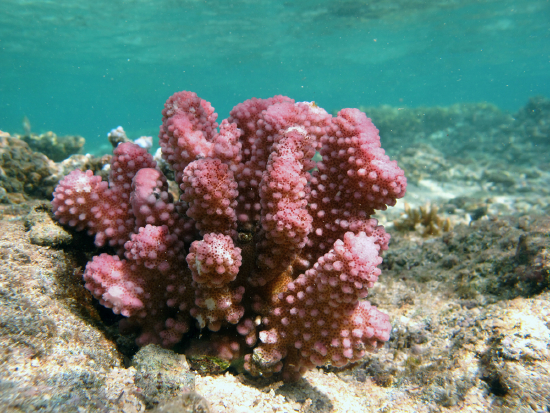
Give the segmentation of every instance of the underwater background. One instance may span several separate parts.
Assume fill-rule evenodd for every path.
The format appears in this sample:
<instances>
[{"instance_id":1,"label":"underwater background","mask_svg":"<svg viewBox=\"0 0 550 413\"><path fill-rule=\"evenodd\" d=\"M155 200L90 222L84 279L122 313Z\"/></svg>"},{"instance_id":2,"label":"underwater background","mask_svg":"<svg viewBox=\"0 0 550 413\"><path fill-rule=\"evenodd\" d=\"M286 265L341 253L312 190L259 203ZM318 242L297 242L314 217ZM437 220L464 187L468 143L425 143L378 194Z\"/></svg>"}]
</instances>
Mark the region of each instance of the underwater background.
<instances>
[{"instance_id":1,"label":"underwater background","mask_svg":"<svg viewBox=\"0 0 550 413\"><path fill-rule=\"evenodd\" d=\"M489 0L225 1L181 0L0 0L0 412L180 412L245 413L302 412L306 413L423 412L550 412L550 117L550 0L495 1ZM403 169L408 185L392 208L375 212L360 199L352 206L372 225L380 224L392 240L375 267L381 271L379 280L369 281L369 302L357 300L355 309L378 308L391 322L380 349L339 369L340 355L328 361L310 357L316 366L288 380L262 353L271 340L270 317L294 302L291 293L310 264L299 256L263 288L255 284L264 228L242 225L234 241L244 252L238 278L217 291L230 292L234 305L224 301L204 326L203 310L213 304L208 289L193 282L191 241L201 242L197 225L192 236L168 236L168 227L137 221L149 210L133 207L147 183L135 177L147 176L156 183L146 201L171 220L194 218L187 183L177 177L178 169L167 163L175 143L164 144L164 160L156 151L157 170L135 165L134 159L152 162L166 99L184 89L213 104L220 123L234 106L253 97L266 98L279 94L315 105L286 105L317 113L316 105L335 116L329 120L334 128L343 120L336 110L357 107L368 115L379 130L383 151L378 149L378 135L360 150L393 169L401 186ZM107 272L119 286L146 285L133 290L146 301L139 318L111 310L121 296L116 288L103 295L95 283L100 261L132 263L122 271ZM134 239L159 231L148 257L152 260L168 245L174 246L169 257L187 260L166 277L157 263L138 261ZM321 326L332 317L331 332L349 323L340 310L331 312L337 293L326 306L327 294L316 294L310 316ZM357 139L333 140L328 142L347 145L337 151L327 144L313 159L354 161ZM349 212L336 205L342 194L333 192L334 209L324 227L349 228ZM265 187L276 183L258 163L254 173L262 173L260 220L273 214ZM316 341L294 317L291 327L322 357L330 354L322 339ZM118 239L118 250L93 228L101 218L105 236L134 221L135 226ZM308 208L317 209L313 192L322 187L314 170L299 176L309 182ZM302 342L282 343L285 367L291 369ZM320 178L347 183L344 161ZM334 292L350 286L348 275L338 272L328 281ZM319 249L329 247L321 226L308 234ZM250 130L251 136L261 136L267 110ZM165 120L164 142L177 117ZM331 355L339 354L339 341L330 341ZM269 306L278 290L280 307ZM186 172L207 161L197 158ZM268 162L278 160L274 144ZM368 184L376 193L386 185ZM160 337L167 349L151 343ZM287 164L277 164L276 173L287 169Z\"/></svg>"},{"instance_id":2,"label":"underwater background","mask_svg":"<svg viewBox=\"0 0 550 413\"><path fill-rule=\"evenodd\" d=\"M162 105L169 95L180 90L191 90L212 103L222 120L234 105L251 97L268 97L278 94L288 95L297 101L314 101L329 111L346 107L389 105L396 107L441 106L465 102L490 102L507 111L516 112L532 95L550 96L550 3L545 0L503 1L468 1L440 0L416 1L273 1L128 0L124 1L44 0L2 0L0 7L0 125L3 130L13 133L22 132L21 119L27 116L35 134L51 130L58 134L79 134L86 138L85 151L95 151L111 129L122 125L130 136L157 135Z\"/></svg>"}]
</instances>

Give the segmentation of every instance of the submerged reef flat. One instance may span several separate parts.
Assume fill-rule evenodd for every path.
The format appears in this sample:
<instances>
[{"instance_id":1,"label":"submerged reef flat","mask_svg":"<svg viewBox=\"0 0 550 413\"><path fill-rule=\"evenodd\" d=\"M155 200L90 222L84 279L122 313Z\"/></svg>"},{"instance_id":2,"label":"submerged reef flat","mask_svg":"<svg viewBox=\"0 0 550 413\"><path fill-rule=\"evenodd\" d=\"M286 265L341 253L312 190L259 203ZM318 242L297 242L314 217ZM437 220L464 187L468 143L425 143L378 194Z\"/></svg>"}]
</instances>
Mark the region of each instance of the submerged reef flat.
<instances>
[{"instance_id":1,"label":"submerged reef flat","mask_svg":"<svg viewBox=\"0 0 550 413\"><path fill-rule=\"evenodd\" d=\"M409 182L406 196L393 207L373 215L391 236L389 250L382 252L381 277L369 290L369 302L388 315L392 329L388 341L375 352L342 368L330 363L312 368L292 383L277 374L254 377L243 366L246 361L232 352L231 342L221 338L229 331L224 325L216 332L190 325L181 342L167 350L154 343L136 347L137 331L119 331L118 324L124 317L107 310L85 289L82 273L89 259L102 253L114 254L114 247L97 247L90 236L57 223L49 203L51 192L41 200L25 195L19 201L0 204L0 302L2 318L0 338L0 410L17 412L130 411L185 409L216 412L256 412L495 411L546 411L550 405L550 164L540 153L546 148L550 115L546 98L533 98L513 117L488 104L457 105L446 108L423 108L421 112L430 114L430 122L413 122L415 109L404 109L412 115L402 126L400 108L376 108L392 114L391 123L364 109L380 130L381 143L404 170ZM110 158L104 158L102 163L91 157L87 162L72 161L73 169L94 169L96 174L108 175ZM428 137L450 132L457 141L446 145ZM507 137L505 150L490 149L501 141L505 129ZM67 166L62 175L56 165L54 175L58 179L72 170ZM477 138L469 143L460 140L473 133ZM166 190L179 197L177 186ZM447 119L456 115L454 127ZM384 128L393 122L392 132ZM506 160L517 155L515 163Z\"/></svg>"},{"instance_id":2,"label":"submerged reef flat","mask_svg":"<svg viewBox=\"0 0 550 413\"><path fill-rule=\"evenodd\" d=\"M550 151L550 99L539 96L530 99L527 104L514 114L507 113L488 103L457 104L447 107L405 108L383 107L360 107L374 122L384 139L388 154L398 159L407 176L409 183L431 193L429 197L447 198L461 196L477 192L476 198L483 194L507 197L511 193L523 193L527 198L534 194L543 208L548 205L550 162L547 155ZM512 202L501 198L503 203ZM536 198L529 201L536 203ZM427 202L424 198L420 203Z\"/></svg>"},{"instance_id":3,"label":"submerged reef flat","mask_svg":"<svg viewBox=\"0 0 550 413\"><path fill-rule=\"evenodd\" d=\"M486 215L512 214L548 214L550 210L550 162L547 155L550 151L549 127L550 123L550 100L541 96L531 98L526 105L514 114L507 113L488 103L457 104L447 107L411 108L378 107L374 108L360 107L368 114L379 129L388 153L397 159L404 170L409 183L407 196L394 208L377 215L378 220L386 226L386 219L395 220L404 214L406 201L412 208L419 208L429 202L437 206L443 217L448 211L457 220L474 220Z\"/></svg>"},{"instance_id":4,"label":"submerged reef flat","mask_svg":"<svg viewBox=\"0 0 550 413\"><path fill-rule=\"evenodd\" d=\"M437 107L399 108L387 106L377 107L359 107L372 119L387 143L388 152L393 153L402 149L415 148L419 145L428 145L448 157L464 157L477 160L508 161L531 164L544 160L546 154L541 151L550 149L549 130L550 100L541 96L530 98L527 104L515 113L508 113L489 103L476 103L456 104L446 107Z\"/></svg>"}]
</instances>

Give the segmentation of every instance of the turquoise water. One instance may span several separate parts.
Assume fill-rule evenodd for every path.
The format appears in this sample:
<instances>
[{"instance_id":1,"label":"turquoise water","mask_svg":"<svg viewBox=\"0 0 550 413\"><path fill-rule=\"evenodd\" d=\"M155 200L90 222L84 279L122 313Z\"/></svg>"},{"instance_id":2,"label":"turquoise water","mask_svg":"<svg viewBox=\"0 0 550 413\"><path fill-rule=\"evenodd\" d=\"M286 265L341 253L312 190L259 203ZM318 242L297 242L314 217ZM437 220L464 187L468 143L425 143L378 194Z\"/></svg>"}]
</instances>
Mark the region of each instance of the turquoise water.
<instances>
[{"instance_id":1,"label":"turquoise water","mask_svg":"<svg viewBox=\"0 0 550 413\"><path fill-rule=\"evenodd\" d=\"M550 2L546 0L496 1L435 0L431 1L270 1L98 0L0 0L0 131L22 132L21 119L26 115L30 120L33 132L53 131L59 134L80 134L86 138L88 151L105 142L106 132L121 124L133 139L141 134L157 134L161 109L167 97L179 90L192 90L211 102L223 119L234 105L248 98L285 94L297 100L313 100L326 109L387 104L395 106L446 105L459 102L489 101L506 110L517 110L532 95L550 95Z\"/></svg>"}]
</instances>

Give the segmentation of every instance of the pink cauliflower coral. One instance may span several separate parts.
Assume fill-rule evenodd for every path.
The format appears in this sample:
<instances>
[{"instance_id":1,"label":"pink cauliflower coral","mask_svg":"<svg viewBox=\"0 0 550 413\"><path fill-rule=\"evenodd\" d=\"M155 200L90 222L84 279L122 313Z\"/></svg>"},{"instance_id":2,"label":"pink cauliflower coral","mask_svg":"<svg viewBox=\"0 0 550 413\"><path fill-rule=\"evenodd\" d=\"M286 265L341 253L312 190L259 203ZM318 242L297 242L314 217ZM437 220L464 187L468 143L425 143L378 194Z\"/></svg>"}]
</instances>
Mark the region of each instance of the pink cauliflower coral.
<instances>
[{"instance_id":1,"label":"pink cauliflower coral","mask_svg":"<svg viewBox=\"0 0 550 413\"><path fill-rule=\"evenodd\" d=\"M156 341L168 347L180 341L185 333L193 334L193 319L198 327L218 332L210 335L211 348L229 359L245 356L245 368L255 375L282 372L285 378L295 378L311 367L328 364L342 366L357 360L389 339L389 318L363 299L380 275L381 252L388 248L389 236L371 215L377 210L391 206L405 193L406 181L402 170L381 149L378 131L365 114L356 109L342 109L335 118L313 103L298 102L281 95L268 99L252 99L237 105L219 126L212 105L191 92L178 92L166 101L159 136L163 157L173 170L182 193L177 201L169 191L167 180L149 154L132 143L122 143L115 149L108 183L88 172L73 171L58 184L51 204L59 221L95 236L97 246L109 245L115 248L115 255L101 254L88 263L84 275L86 286L102 304L129 318L125 324L140 327L139 345ZM323 159L316 163L312 160L317 150Z\"/></svg>"}]
</instances>

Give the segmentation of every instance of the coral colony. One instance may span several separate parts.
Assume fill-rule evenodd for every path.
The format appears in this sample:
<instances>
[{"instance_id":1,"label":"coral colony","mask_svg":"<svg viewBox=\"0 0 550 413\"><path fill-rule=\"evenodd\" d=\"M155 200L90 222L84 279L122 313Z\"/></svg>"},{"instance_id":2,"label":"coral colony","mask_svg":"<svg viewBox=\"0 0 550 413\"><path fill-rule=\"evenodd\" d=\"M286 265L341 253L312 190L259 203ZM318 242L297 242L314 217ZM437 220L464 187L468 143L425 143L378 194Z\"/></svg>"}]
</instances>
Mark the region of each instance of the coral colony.
<instances>
[{"instance_id":1,"label":"coral colony","mask_svg":"<svg viewBox=\"0 0 550 413\"><path fill-rule=\"evenodd\" d=\"M297 102L281 95L268 99L250 99L236 106L219 126L212 105L191 92L174 93L165 104L159 136L163 159L173 171L183 194L176 201L168 190L168 180L148 152L132 142L120 143L114 151L108 183L89 172L73 171L61 181L54 192L53 211L59 221L95 236L96 246L110 245L117 253L96 255L87 265L84 274L86 288L105 306L126 317L121 327L139 327L138 344L159 343L168 348L179 342L193 322L214 332L208 342L225 359L245 358L245 368L254 375L281 372L286 379L296 379L307 369L327 364L342 366L358 360L390 338L390 318L364 299L380 274L381 251L388 249L389 236L371 215L377 210L383 210L404 195L407 186L403 171L381 150L378 130L359 109L342 109L335 118L311 102ZM323 159L319 162L312 161L317 150Z\"/></svg>"}]
</instances>

